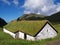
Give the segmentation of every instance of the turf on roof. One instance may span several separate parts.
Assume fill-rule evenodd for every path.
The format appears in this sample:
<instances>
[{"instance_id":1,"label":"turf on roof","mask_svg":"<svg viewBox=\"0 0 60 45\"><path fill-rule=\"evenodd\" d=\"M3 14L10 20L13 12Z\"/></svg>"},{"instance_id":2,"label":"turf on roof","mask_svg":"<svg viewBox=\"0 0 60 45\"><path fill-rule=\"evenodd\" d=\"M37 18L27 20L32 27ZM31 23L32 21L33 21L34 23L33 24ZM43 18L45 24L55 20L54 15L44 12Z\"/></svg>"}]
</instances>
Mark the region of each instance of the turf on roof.
<instances>
[{"instance_id":1,"label":"turf on roof","mask_svg":"<svg viewBox=\"0 0 60 45\"><path fill-rule=\"evenodd\" d=\"M20 21L16 22L18 21L14 22L11 22L5 26L6 29L12 32L14 32L18 31L18 30L31 35L33 36L44 26L47 21L48 20L43 20L41 21Z\"/></svg>"}]
</instances>

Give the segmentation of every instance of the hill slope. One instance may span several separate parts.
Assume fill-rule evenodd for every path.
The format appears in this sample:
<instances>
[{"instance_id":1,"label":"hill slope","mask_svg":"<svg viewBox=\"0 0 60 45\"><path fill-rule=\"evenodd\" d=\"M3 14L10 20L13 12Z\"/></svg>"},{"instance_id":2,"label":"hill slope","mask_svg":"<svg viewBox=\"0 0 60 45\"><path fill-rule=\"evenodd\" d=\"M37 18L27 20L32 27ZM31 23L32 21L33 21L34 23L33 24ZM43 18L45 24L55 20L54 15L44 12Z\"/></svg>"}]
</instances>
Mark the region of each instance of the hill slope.
<instances>
[{"instance_id":1,"label":"hill slope","mask_svg":"<svg viewBox=\"0 0 60 45\"><path fill-rule=\"evenodd\" d=\"M56 13L50 16L45 16L38 14L25 14L17 19L17 21L24 20L48 20L52 22L60 22L60 12L59 12L57 13Z\"/></svg>"},{"instance_id":2,"label":"hill slope","mask_svg":"<svg viewBox=\"0 0 60 45\"><path fill-rule=\"evenodd\" d=\"M17 19L18 21L21 20L43 20L45 16L39 14L35 14L31 13L32 14L25 14Z\"/></svg>"},{"instance_id":3,"label":"hill slope","mask_svg":"<svg viewBox=\"0 0 60 45\"><path fill-rule=\"evenodd\" d=\"M4 19L0 18L0 28L6 25L7 24Z\"/></svg>"},{"instance_id":4,"label":"hill slope","mask_svg":"<svg viewBox=\"0 0 60 45\"><path fill-rule=\"evenodd\" d=\"M60 22L60 12L56 13L52 15L47 17L48 20L54 22Z\"/></svg>"}]
</instances>

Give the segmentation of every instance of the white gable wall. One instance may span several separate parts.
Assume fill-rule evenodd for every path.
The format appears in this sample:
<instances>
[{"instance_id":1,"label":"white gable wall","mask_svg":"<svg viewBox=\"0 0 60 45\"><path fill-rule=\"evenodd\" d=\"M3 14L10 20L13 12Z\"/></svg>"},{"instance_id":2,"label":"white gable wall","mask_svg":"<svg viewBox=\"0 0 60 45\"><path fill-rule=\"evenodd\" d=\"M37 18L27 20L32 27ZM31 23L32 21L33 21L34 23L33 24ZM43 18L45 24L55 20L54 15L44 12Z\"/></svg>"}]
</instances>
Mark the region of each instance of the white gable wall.
<instances>
[{"instance_id":1,"label":"white gable wall","mask_svg":"<svg viewBox=\"0 0 60 45\"><path fill-rule=\"evenodd\" d=\"M28 35L27 36L27 40L31 40L34 41L35 39L35 37Z\"/></svg>"},{"instance_id":2,"label":"white gable wall","mask_svg":"<svg viewBox=\"0 0 60 45\"><path fill-rule=\"evenodd\" d=\"M19 38L24 39L24 33L20 32L19 33Z\"/></svg>"},{"instance_id":3,"label":"white gable wall","mask_svg":"<svg viewBox=\"0 0 60 45\"><path fill-rule=\"evenodd\" d=\"M26 34L26 40L30 40L34 41L36 39L34 37ZM23 32L19 32L19 38L24 39L24 33Z\"/></svg>"},{"instance_id":4,"label":"white gable wall","mask_svg":"<svg viewBox=\"0 0 60 45\"><path fill-rule=\"evenodd\" d=\"M10 34L13 38L15 38L15 34L9 31L4 28L3 27L3 32Z\"/></svg>"},{"instance_id":5,"label":"white gable wall","mask_svg":"<svg viewBox=\"0 0 60 45\"><path fill-rule=\"evenodd\" d=\"M41 31L35 38L37 40L41 39L52 38L56 36L57 34L57 32L47 23L43 29Z\"/></svg>"}]
</instances>

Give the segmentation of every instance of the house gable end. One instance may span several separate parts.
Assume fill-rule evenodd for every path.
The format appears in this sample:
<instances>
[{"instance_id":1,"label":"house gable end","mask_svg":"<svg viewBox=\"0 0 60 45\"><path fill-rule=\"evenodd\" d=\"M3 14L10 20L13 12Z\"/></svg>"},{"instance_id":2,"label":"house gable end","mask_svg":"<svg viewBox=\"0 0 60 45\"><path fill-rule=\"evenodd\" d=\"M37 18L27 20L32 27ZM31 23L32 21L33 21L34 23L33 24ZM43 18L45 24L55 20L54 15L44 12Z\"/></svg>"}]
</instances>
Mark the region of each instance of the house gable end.
<instances>
[{"instance_id":1,"label":"house gable end","mask_svg":"<svg viewBox=\"0 0 60 45\"><path fill-rule=\"evenodd\" d=\"M57 32L47 23L42 29L35 37L36 41L37 40L49 38L54 38L57 34Z\"/></svg>"},{"instance_id":2,"label":"house gable end","mask_svg":"<svg viewBox=\"0 0 60 45\"><path fill-rule=\"evenodd\" d=\"M49 24L49 27L50 25L52 29L53 29L58 33L54 27L48 22L44 23L46 24L33 36L35 37L39 34L46 25Z\"/></svg>"}]
</instances>

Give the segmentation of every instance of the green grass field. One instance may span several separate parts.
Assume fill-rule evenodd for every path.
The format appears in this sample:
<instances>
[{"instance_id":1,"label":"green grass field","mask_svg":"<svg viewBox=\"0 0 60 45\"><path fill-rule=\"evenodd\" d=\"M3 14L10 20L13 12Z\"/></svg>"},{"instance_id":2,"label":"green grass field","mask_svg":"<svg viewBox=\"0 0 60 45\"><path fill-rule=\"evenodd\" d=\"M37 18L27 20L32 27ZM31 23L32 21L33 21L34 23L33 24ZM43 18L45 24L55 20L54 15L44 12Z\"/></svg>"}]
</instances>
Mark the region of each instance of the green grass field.
<instances>
[{"instance_id":1,"label":"green grass field","mask_svg":"<svg viewBox=\"0 0 60 45\"><path fill-rule=\"evenodd\" d=\"M0 45L39 45L45 43L45 40L39 41L31 41L19 39L14 39L9 35L1 31L0 32ZM47 41L47 43L49 39L50 40L49 38Z\"/></svg>"},{"instance_id":2,"label":"green grass field","mask_svg":"<svg viewBox=\"0 0 60 45\"><path fill-rule=\"evenodd\" d=\"M57 29L58 33L58 35L53 39L48 39L36 41L30 41L19 39L14 39L9 35L5 33L1 30L0 31L0 45L43 45L49 42L53 42L57 40L60 40L60 23L53 23L54 27Z\"/></svg>"},{"instance_id":3,"label":"green grass field","mask_svg":"<svg viewBox=\"0 0 60 45\"><path fill-rule=\"evenodd\" d=\"M58 32L60 35L60 22L55 22L57 23L52 23L55 28Z\"/></svg>"}]
</instances>

